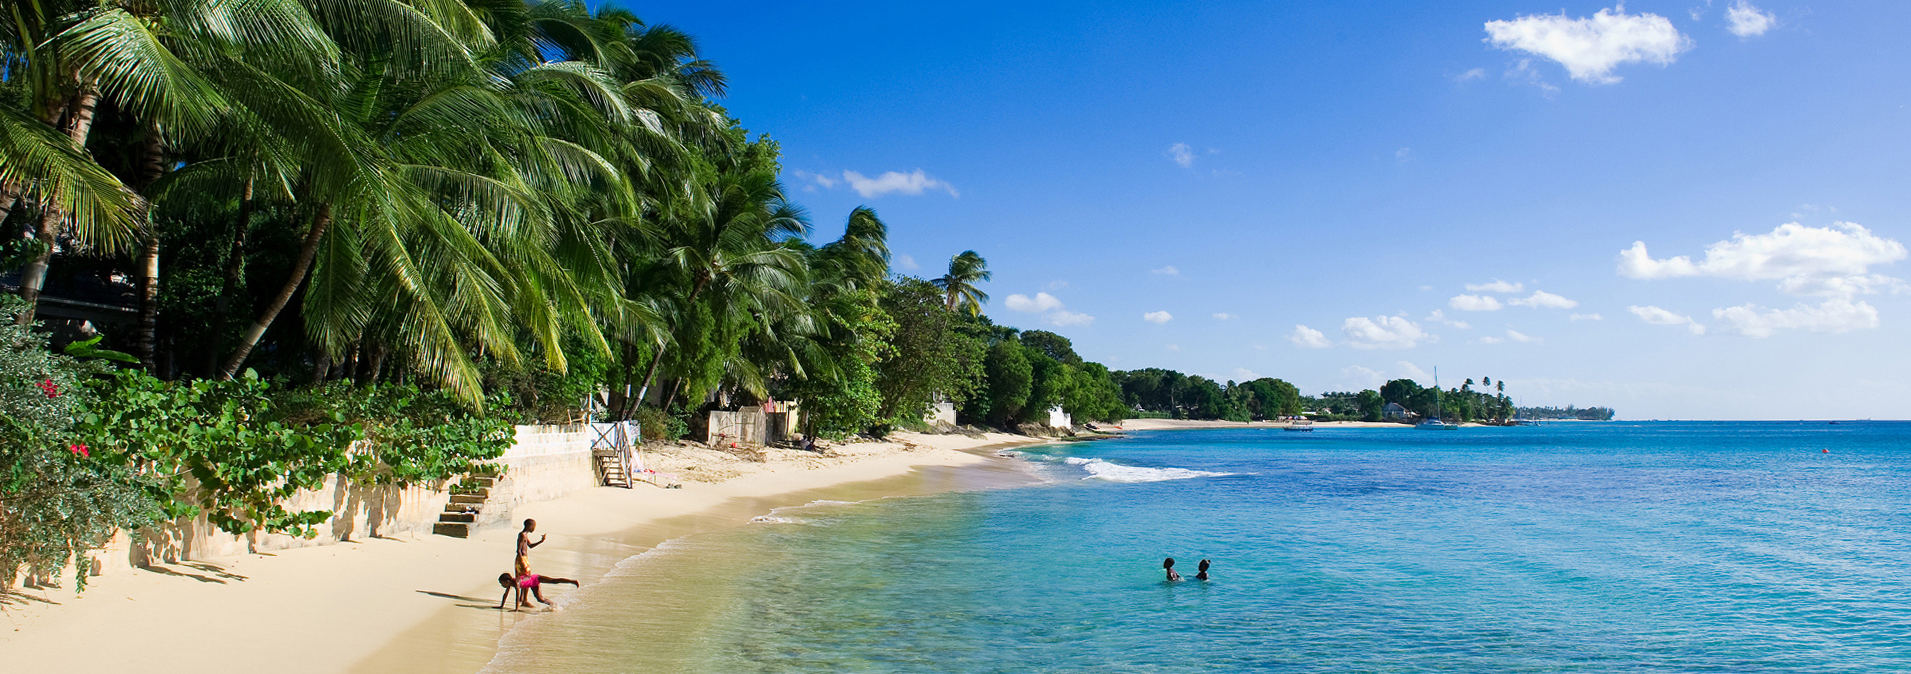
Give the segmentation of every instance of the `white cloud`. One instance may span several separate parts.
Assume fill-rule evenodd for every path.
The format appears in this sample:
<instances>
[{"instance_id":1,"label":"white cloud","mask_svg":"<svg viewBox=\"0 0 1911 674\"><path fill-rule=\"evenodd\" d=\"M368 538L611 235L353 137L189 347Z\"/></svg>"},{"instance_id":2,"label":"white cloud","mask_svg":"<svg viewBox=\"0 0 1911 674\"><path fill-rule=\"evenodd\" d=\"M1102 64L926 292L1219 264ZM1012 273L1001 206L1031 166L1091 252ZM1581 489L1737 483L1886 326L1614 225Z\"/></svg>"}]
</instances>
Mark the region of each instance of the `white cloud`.
<instances>
[{"instance_id":1,"label":"white cloud","mask_svg":"<svg viewBox=\"0 0 1911 674\"><path fill-rule=\"evenodd\" d=\"M1231 320L1238 317L1238 316L1228 313L1214 313L1212 315L1214 319L1224 321Z\"/></svg>"},{"instance_id":2,"label":"white cloud","mask_svg":"<svg viewBox=\"0 0 1911 674\"><path fill-rule=\"evenodd\" d=\"M1421 340L1434 341L1434 337L1422 330L1420 326L1403 317L1393 316L1383 316L1375 318L1357 317L1346 319L1341 328L1348 338L1348 345L1359 349L1399 349L1414 348Z\"/></svg>"},{"instance_id":3,"label":"white cloud","mask_svg":"<svg viewBox=\"0 0 1911 674\"><path fill-rule=\"evenodd\" d=\"M1014 311L1029 313L1047 313L1041 318L1044 322L1057 326L1089 326L1095 319L1090 315L1065 310L1063 302L1056 297L1046 292L1038 292L1032 297L1021 294L1010 295L1005 300L1006 307Z\"/></svg>"},{"instance_id":4,"label":"white cloud","mask_svg":"<svg viewBox=\"0 0 1911 674\"><path fill-rule=\"evenodd\" d=\"M1179 351L1180 347L1176 344L1167 344L1164 348L1169 351Z\"/></svg>"},{"instance_id":5,"label":"white cloud","mask_svg":"<svg viewBox=\"0 0 1911 674\"><path fill-rule=\"evenodd\" d=\"M1005 303L1008 308L1015 311L1027 313L1039 313L1062 308L1063 304L1058 298L1045 292L1038 292L1033 298L1020 294L1012 294L1006 298Z\"/></svg>"},{"instance_id":6,"label":"white cloud","mask_svg":"<svg viewBox=\"0 0 1911 674\"><path fill-rule=\"evenodd\" d=\"M1505 293L1514 293L1521 292L1524 288L1523 283L1510 283L1495 278L1492 282L1479 284L1465 284L1465 288L1469 291L1476 292Z\"/></svg>"},{"instance_id":7,"label":"white cloud","mask_svg":"<svg viewBox=\"0 0 1911 674\"><path fill-rule=\"evenodd\" d=\"M1536 15L1486 22L1489 43L1496 48L1526 52L1556 61L1565 67L1573 79L1593 83L1614 83L1622 79L1611 74L1613 69L1626 63L1645 62L1669 65L1691 44L1665 17L1648 13L1628 15L1621 6L1616 9L1602 9L1590 18L1571 19L1564 15Z\"/></svg>"},{"instance_id":8,"label":"white cloud","mask_svg":"<svg viewBox=\"0 0 1911 674\"><path fill-rule=\"evenodd\" d=\"M1445 316L1442 310L1435 310L1424 320L1438 322L1447 326L1459 329L1470 329L1470 325L1464 321L1452 319Z\"/></svg>"},{"instance_id":9,"label":"white cloud","mask_svg":"<svg viewBox=\"0 0 1911 674\"><path fill-rule=\"evenodd\" d=\"M1434 377L1430 374L1408 361L1398 361L1396 365L1400 372L1408 378L1432 384Z\"/></svg>"},{"instance_id":10,"label":"white cloud","mask_svg":"<svg viewBox=\"0 0 1911 674\"><path fill-rule=\"evenodd\" d=\"M1171 265L1165 267L1150 270L1150 274L1158 275L1175 276L1179 276L1179 270L1175 267Z\"/></svg>"},{"instance_id":11,"label":"white cloud","mask_svg":"<svg viewBox=\"0 0 1911 674\"><path fill-rule=\"evenodd\" d=\"M1464 311L1497 311L1503 306L1499 300L1490 296L1464 294L1453 297L1449 300L1449 307Z\"/></svg>"},{"instance_id":12,"label":"white cloud","mask_svg":"<svg viewBox=\"0 0 1911 674\"><path fill-rule=\"evenodd\" d=\"M1191 148L1187 143L1176 143L1167 150L1166 154L1173 162L1185 168L1191 168L1195 158Z\"/></svg>"},{"instance_id":13,"label":"white cloud","mask_svg":"<svg viewBox=\"0 0 1911 674\"><path fill-rule=\"evenodd\" d=\"M911 255L898 253L893 256L892 263L899 268L907 270L915 270L921 268Z\"/></svg>"},{"instance_id":14,"label":"white cloud","mask_svg":"<svg viewBox=\"0 0 1911 674\"><path fill-rule=\"evenodd\" d=\"M1262 375L1246 368L1237 367L1233 369L1231 373L1236 381L1250 381L1261 378Z\"/></svg>"},{"instance_id":15,"label":"white cloud","mask_svg":"<svg viewBox=\"0 0 1911 674\"><path fill-rule=\"evenodd\" d=\"M843 178L858 194L866 198L874 198L893 193L912 195L921 195L927 190L943 191L954 197L960 197L957 189L948 183L929 176L920 168L911 173L903 173L892 171L885 172L874 178L869 178L855 171L843 171Z\"/></svg>"},{"instance_id":16,"label":"white cloud","mask_svg":"<svg viewBox=\"0 0 1911 674\"><path fill-rule=\"evenodd\" d=\"M1480 337L1479 342L1485 344L1502 344L1505 340L1499 337L1490 336Z\"/></svg>"},{"instance_id":17,"label":"white cloud","mask_svg":"<svg viewBox=\"0 0 1911 674\"><path fill-rule=\"evenodd\" d=\"M1715 309L1712 315L1726 323L1727 327L1749 337L1770 337L1776 330L1797 329L1818 332L1839 333L1862 329L1876 329L1879 324L1877 309L1864 302L1855 302L1841 298L1833 298L1814 306L1799 304L1787 310L1765 310L1753 304Z\"/></svg>"},{"instance_id":18,"label":"white cloud","mask_svg":"<svg viewBox=\"0 0 1911 674\"><path fill-rule=\"evenodd\" d=\"M1570 320L1575 321L1587 320L1598 321L1603 320L1603 316L1597 313L1586 314L1574 313L1569 316Z\"/></svg>"},{"instance_id":19,"label":"white cloud","mask_svg":"<svg viewBox=\"0 0 1911 674\"><path fill-rule=\"evenodd\" d=\"M1743 39L1762 35L1777 24L1775 15L1763 11L1743 0L1739 0L1727 10L1728 30Z\"/></svg>"},{"instance_id":20,"label":"white cloud","mask_svg":"<svg viewBox=\"0 0 1911 674\"><path fill-rule=\"evenodd\" d=\"M1516 342L1527 343L1543 343L1543 339L1524 334L1512 329L1505 330L1506 338Z\"/></svg>"},{"instance_id":21,"label":"white cloud","mask_svg":"<svg viewBox=\"0 0 1911 674\"><path fill-rule=\"evenodd\" d=\"M816 192L819 187L825 189L833 188L839 181L831 177L800 170L795 170L790 173L800 182L804 183L803 188L805 192Z\"/></svg>"},{"instance_id":22,"label":"white cloud","mask_svg":"<svg viewBox=\"0 0 1911 674\"><path fill-rule=\"evenodd\" d=\"M1530 84L1540 89L1546 97L1550 98L1559 91L1558 87L1547 82L1537 69L1532 66L1530 59L1520 59L1514 66L1506 70L1503 74L1503 79L1515 83Z\"/></svg>"},{"instance_id":23,"label":"white cloud","mask_svg":"<svg viewBox=\"0 0 1911 674\"><path fill-rule=\"evenodd\" d=\"M1304 348L1317 349L1328 348L1333 345L1322 332L1303 325L1296 325L1294 330L1288 337L1289 341L1298 346Z\"/></svg>"},{"instance_id":24,"label":"white cloud","mask_svg":"<svg viewBox=\"0 0 1911 674\"><path fill-rule=\"evenodd\" d=\"M1396 160L1400 163L1407 163L1415 158L1411 147L1400 147L1395 153Z\"/></svg>"},{"instance_id":25,"label":"white cloud","mask_svg":"<svg viewBox=\"0 0 1911 674\"><path fill-rule=\"evenodd\" d=\"M1508 305L1519 306L1525 306L1535 308L1568 309L1578 306L1578 302L1555 294L1536 290L1533 294L1525 298L1516 298L1507 301Z\"/></svg>"},{"instance_id":26,"label":"white cloud","mask_svg":"<svg viewBox=\"0 0 1911 674\"><path fill-rule=\"evenodd\" d=\"M1045 289L1050 290L1059 290L1069 288L1069 283L1064 280L1057 280L1049 283L1045 286Z\"/></svg>"},{"instance_id":27,"label":"white cloud","mask_svg":"<svg viewBox=\"0 0 1911 674\"><path fill-rule=\"evenodd\" d=\"M1485 69L1476 67L1456 75L1451 78L1455 83L1462 83L1473 80L1483 79L1486 73Z\"/></svg>"},{"instance_id":28,"label":"white cloud","mask_svg":"<svg viewBox=\"0 0 1911 674\"><path fill-rule=\"evenodd\" d=\"M1377 389L1386 382L1386 378L1381 372L1361 366L1350 366L1341 370L1342 376L1354 383L1353 389Z\"/></svg>"},{"instance_id":29,"label":"white cloud","mask_svg":"<svg viewBox=\"0 0 1911 674\"><path fill-rule=\"evenodd\" d=\"M1095 320L1093 316L1082 313L1061 310L1057 310L1044 317L1045 321L1056 326L1083 326L1090 325Z\"/></svg>"},{"instance_id":30,"label":"white cloud","mask_svg":"<svg viewBox=\"0 0 1911 674\"><path fill-rule=\"evenodd\" d=\"M1845 298L1882 289L1899 290L1906 286L1900 279L1870 273L1870 266L1893 263L1907 257L1906 247L1895 240L1880 237L1858 224L1841 222L1831 227L1809 227L1794 223L1780 225L1770 233L1751 235L1735 233L1732 239L1708 245L1703 262L1694 263L1688 255L1659 260L1651 258L1642 240L1619 253L1618 274L1637 279L1656 279L1693 276L1707 276L1745 281L1777 280L1779 289L1789 294Z\"/></svg>"},{"instance_id":31,"label":"white cloud","mask_svg":"<svg viewBox=\"0 0 1911 674\"><path fill-rule=\"evenodd\" d=\"M1172 320L1172 315L1168 312L1164 310L1145 313L1143 317L1146 321L1157 324L1164 324Z\"/></svg>"},{"instance_id":32,"label":"white cloud","mask_svg":"<svg viewBox=\"0 0 1911 674\"><path fill-rule=\"evenodd\" d=\"M1629 311L1647 323L1657 325L1683 325L1694 335L1705 335L1705 326L1697 323L1691 317L1683 315L1655 306L1635 306L1628 307Z\"/></svg>"}]
</instances>

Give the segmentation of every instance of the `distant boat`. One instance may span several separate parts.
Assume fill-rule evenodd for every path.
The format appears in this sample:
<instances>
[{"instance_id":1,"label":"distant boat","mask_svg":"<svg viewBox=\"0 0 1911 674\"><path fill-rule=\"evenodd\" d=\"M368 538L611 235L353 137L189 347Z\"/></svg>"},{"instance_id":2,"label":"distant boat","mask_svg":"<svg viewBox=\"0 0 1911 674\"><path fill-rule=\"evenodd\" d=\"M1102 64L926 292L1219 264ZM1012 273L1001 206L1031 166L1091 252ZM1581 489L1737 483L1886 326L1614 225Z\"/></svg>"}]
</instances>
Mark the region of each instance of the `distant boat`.
<instances>
[{"instance_id":1,"label":"distant boat","mask_svg":"<svg viewBox=\"0 0 1911 674\"><path fill-rule=\"evenodd\" d=\"M1438 414L1443 409L1440 396L1441 391L1438 379L1436 366L1435 371L1436 387L1435 385L1436 403L1434 415L1416 425L1416 429L1427 430L1456 430L1458 426L1443 423Z\"/></svg>"},{"instance_id":2,"label":"distant boat","mask_svg":"<svg viewBox=\"0 0 1911 674\"><path fill-rule=\"evenodd\" d=\"M1514 421L1516 426L1541 426L1540 422L1536 420L1524 419Z\"/></svg>"},{"instance_id":3,"label":"distant boat","mask_svg":"<svg viewBox=\"0 0 1911 674\"><path fill-rule=\"evenodd\" d=\"M1313 421L1308 419L1296 419L1291 421L1287 426L1283 427L1284 431L1310 432L1314 430Z\"/></svg>"}]
</instances>

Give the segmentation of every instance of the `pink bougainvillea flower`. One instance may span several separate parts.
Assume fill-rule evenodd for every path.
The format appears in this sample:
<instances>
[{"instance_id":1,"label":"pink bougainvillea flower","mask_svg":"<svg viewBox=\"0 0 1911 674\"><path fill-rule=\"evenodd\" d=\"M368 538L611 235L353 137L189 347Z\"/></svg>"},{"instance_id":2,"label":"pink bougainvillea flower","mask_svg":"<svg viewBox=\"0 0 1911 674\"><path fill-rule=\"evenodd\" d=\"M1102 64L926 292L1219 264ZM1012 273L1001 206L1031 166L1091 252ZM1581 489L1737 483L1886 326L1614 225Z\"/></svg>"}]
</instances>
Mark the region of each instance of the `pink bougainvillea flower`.
<instances>
[{"instance_id":1,"label":"pink bougainvillea flower","mask_svg":"<svg viewBox=\"0 0 1911 674\"><path fill-rule=\"evenodd\" d=\"M55 398L60 394L57 386L50 377L43 382L37 385L45 393L48 398Z\"/></svg>"},{"instance_id":2,"label":"pink bougainvillea flower","mask_svg":"<svg viewBox=\"0 0 1911 674\"><path fill-rule=\"evenodd\" d=\"M90 458L90 452L88 447L83 444L74 444L69 446L69 451L83 457Z\"/></svg>"}]
</instances>

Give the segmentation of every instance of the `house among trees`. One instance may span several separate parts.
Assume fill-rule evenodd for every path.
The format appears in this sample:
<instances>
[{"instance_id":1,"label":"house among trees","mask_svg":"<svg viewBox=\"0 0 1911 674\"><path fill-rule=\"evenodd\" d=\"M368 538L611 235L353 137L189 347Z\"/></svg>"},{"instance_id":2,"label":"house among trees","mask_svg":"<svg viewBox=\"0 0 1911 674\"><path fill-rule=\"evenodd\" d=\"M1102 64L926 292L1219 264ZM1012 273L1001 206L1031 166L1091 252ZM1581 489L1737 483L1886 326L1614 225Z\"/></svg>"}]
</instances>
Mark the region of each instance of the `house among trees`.
<instances>
[{"instance_id":1,"label":"house among trees","mask_svg":"<svg viewBox=\"0 0 1911 674\"><path fill-rule=\"evenodd\" d=\"M1404 406L1394 402L1389 402L1382 409L1382 418L1389 421L1402 421L1406 420L1408 416L1408 412Z\"/></svg>"}]
</instances>

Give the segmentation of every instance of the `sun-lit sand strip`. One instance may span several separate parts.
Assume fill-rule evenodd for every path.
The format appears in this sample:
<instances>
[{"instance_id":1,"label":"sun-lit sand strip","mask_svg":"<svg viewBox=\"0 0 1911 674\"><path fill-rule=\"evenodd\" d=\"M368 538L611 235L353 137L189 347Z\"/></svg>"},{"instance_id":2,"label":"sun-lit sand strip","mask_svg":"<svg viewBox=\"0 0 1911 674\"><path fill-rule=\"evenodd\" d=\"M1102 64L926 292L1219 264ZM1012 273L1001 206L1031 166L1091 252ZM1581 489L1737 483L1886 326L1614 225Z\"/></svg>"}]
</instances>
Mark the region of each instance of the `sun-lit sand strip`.
<instances>
[{"instance_id":1,"label":"sun-lit sand strip","mask_svg":"<svg viewBox=\"0 0 1911 674\"><path fill-rule=\"evenodd\" d=\"M192 673L245 672L474 672L484 666L506 629L536 614L496 611L501 592L494 577L510 569L515 525L483 530L466 539L411 535L188 563L98 578L80 599L69 590L27 590L12 597L0 619L0 659L9 671ZM825 499L852 500L1015 485L1032 479L994 451L1001 447L1040 443L1039 439L1000 433L977 437L899 433L898 442L853 444L835 448L836 458L821 459L787 450L769 452L766 462L731 461L719 466L701 450L660 457L655 468L683 474L684 488L596 489L517 509L510 522L535 517L550 541L531 555L537 573L581 579L586 587L614 564L668 539L743 523L774 508ZM554 599L574 589L561 588L546 593ZM686 468L701 457L698 472Z\"/></svg>"}]
</instances>

